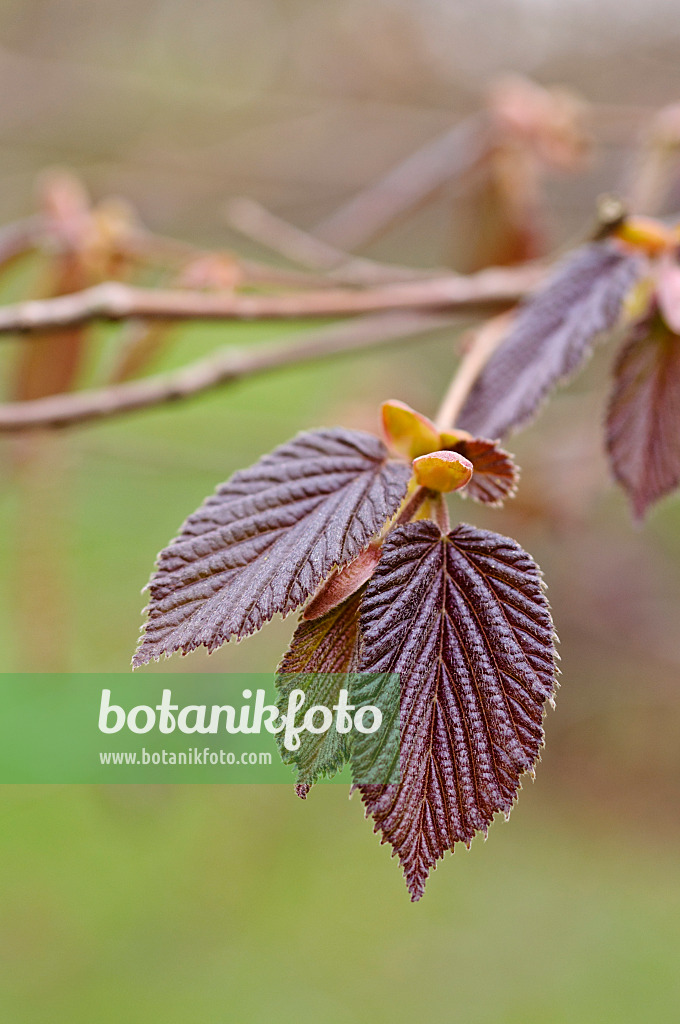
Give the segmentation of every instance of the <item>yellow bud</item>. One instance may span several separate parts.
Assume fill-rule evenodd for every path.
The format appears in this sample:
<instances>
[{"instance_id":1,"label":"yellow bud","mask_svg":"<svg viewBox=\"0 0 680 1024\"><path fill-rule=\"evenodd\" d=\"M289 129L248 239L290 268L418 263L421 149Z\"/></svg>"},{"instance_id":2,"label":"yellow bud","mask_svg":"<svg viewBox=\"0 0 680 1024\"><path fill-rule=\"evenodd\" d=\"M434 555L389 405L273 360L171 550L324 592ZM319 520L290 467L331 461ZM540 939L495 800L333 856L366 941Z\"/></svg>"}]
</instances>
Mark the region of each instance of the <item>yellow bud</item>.
<instances>
[{"instance_id":1,"label":"yellow bud","mask_svg":"<svg viewBox=\"0 0 680 1024\"><path fill-rule=\"evenodd\" d=\"M614 230L613 235L637 249L641 249L651 255L656 255L673 247L675 243L673 231L660 221L650 217L636 215L625 218L619 227Z\"/></svg>"},{"instance_id":2,"label":"yellow bud","mask_svg":"<svg viewBox=\"0 0 680 1024\"><path fill-rule=\"evenodd\" d=\"M416 479L420 485L432 490L440 492L450 492L459 489L467 484L473 475L473 466L471 462L458 453L450 451L437 451L417 458L413 462L413 468Z\"/></svg>"}]
</instances>

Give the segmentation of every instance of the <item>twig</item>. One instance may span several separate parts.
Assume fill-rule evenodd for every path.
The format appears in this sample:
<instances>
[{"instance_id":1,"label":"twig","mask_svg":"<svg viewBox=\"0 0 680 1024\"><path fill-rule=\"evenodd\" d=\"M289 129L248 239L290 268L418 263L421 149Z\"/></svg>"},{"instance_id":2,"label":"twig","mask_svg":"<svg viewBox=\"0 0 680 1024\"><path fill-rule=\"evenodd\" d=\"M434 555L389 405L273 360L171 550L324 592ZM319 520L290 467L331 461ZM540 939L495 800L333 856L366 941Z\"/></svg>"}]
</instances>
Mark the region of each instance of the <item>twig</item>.
<instances>
[{"instance_id":1,"label":"twig","mask_svg":"<svg viewBox=\"0 0 680 1024\"><path fill-rule=\"evenodd\" d=\"M435 494L427 488L422 486L418 486L407 500L392 523L387 523L384 528L384 531L409 523L419 510L426 500Z\"/></svg>"},{"instance_id":2,"label":"twig","mask_svg":"<svg viewBox=\"0 0 680 1024\"><path fill-rule=\"evenodd\" d=\"M471 276L456 275L420 281L404 282L362 290L334 289L266 295L235 293L216 294L181 290L144 289L117 282L109 282L75 293L54 298L17 303L0 308L0 333L37 332L100 320L123 320L133 318L180 320L221 320L294 319L353 315L390 310L440 310L466 312L506 307L515 303L536 287L546 272L536 264L522 267L486 270Z\"/></svg>"},{"instance_id":3,"label":"twig","mask_svg":"<svg viewBox=\"0 0 680 1024\"><path fill-rule=\"evenodd\" d=\"M235 198L228 202L226 209L228 224L247 237L256 241L292 262L309 269L321 271L338 283L353 285L362 285L410 280L433 276L432 272L383 263L368 259L356 257L325 242L273 214L259 203L248 198Z\"/></svg>"},{"instance_id":4,"label":"twig","mask_svg":"<svg viewBox=\"0 0 680 1024\"><path fill-rule=\"evenodd\" d=\"M438 493L430 500L430 508L433 519L439 526L443 535L448 534L450 530L450 521L448 508L444 494Z\"/></svg>"},{"instance_id":5,"label":"twig","mask_svg":"<svg viewBox=\"0 0 680 1024\"><path fill-rule=\"evenodd\" d=\"M125 241L127 254L143 264L154 263L172 267L174 269L184 267L188 263L201 257L214 256L215 252L187 242L168 237L137 227ZM278 285L302 288L328 287L328 279L326 275L308 273L298 270L279 267L253 260L243 258L239 255L235 258L242 273L244 282L249 284L264 285ZM225 251L225 255L231 255Z\"/></svg>"},{"instance_id":6,"label":"twig","mask_svg":"<svg viewBox=\"0 0 680 1024\"><path fill-rule=\"evenodd\" d=\"M332 245L350 251L360 247L380 234L404 213L412 210L448 182L471 171L488 152L490 141L489 123L486 114L472 115L426 144L403 161L378 182L370 186L317 226L314 231L315 236Z\"/></svg>"},{"instance_id":7,"label":"twig","mask_svg":"<svg viewBox=\"0 0 680 1024\"><path fill-rule=\"evenodd\" d=\"M491 319L475 330L472 342L463 357L451 382L437 415L436 424L441 431L455 427L459 415L472 388L491 356L507 333L513 313L506 313Z\"/></svg>"},{"instance_id":8,"label":"twig","mask_svg":"<svg viewBox=\"0 0 680 1024\"><path fill-rule=\"evenodd\" d=\"M29 218L0 228L0 267L4 268L20 257L28 253L35 246L39 232L39 218Z\"/></svg>"},{"instance_id":9,"label":"twig","mask_svg":"<svg viewBox=\"0 0 680 1024\"><path fill-rule=\"evenodd\" d=\"M219 386L282 367L296 365L412 336L455 323L455 317L424 313L390 313L376 315L306 333L290 340L244 349L221 350L176 372L91 390L58 395L34 400L0 405L0 432L12 432L61 427L93 420L98 420L191 397Z\"/></svg>"},{"instance_id":10,"label":"twig","mask_svg":"<svg viewBox=\"0 0 680 1024\"><path fill-rule=\"evenodd\" d=\"M301 270L278 266L244 258L239 255L237 261L242 272L244 283L257 286L274 286L294 288L328 288L328 275L316 274Z\"/></svg>"},{"instance_id":11,"label":"twig","mask_svg":"<svg viewBox=\"0 0 680 1024\"><path fill-rule=\"evenodd\" d=\"M216 252L185 241L159 235L136 224L121 242L126 257L139 264L175 269L201 257L214 256ZM51 235L52 230L41 215L36 215L0 228L0 269L36 249L48 249L54 244ZM268 285L307 288L328 287L328 275L275 266L258 261L237 257L225 250L224 256L233 256L241 270L244 283L256 285ZM397 273L392 279L400 279ZM416 276L418 272L414 270L412 277Z\"/></svg>"}]
</instances>

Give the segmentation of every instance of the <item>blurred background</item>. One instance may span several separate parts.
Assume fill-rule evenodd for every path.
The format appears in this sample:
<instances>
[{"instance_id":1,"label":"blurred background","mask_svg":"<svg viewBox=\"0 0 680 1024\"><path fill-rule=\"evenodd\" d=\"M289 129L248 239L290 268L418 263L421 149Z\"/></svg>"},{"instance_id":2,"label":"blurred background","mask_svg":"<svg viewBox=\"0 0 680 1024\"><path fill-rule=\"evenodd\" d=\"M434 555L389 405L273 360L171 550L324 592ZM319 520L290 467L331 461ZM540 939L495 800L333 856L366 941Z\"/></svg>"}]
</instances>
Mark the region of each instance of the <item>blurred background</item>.
<instances>
[{"instance_id":1,"label":"blurred background","mask_svg":"<svg viewBox=\"0 0 680 1024\"><path fill-rule=\"evenodd\" d=\"M675 1019L680 998L680 876L678 856L680 789L680 504L669 499L638 530L607 475L601 425L614 347L609 344L529 430L510 441L524 472L519 497L505 509L485 511L459 500L452 514L514 537L543 565L561 645L562 683L535 783L528 782L509 821L439 865L420 904L411 906L398 869L342 786L318 787L303 804L288 787L2 787L0 1013L13 1024L240 1022L464 1022L468 1024L622 1024ZM675 0L480 0L473 5L456 0L147 0L3 0L0 12L0 223L16 222L47 203L45 170L61 166L78 175L95 200L122 195L150 230L194 244L277 259L230 227L228 199L248 195L291 222L367 255L411 265L471 269L554 252L586 236L601 192L620 191L651 213L680 210L676 112L655 113L680 99L680 20ZM193 401L56 434L0 442L0 665L3 671L126 671L137 639L145 584L156 553L217 483L301 429L334 423L375 430L379 403L393 396L434 414L468 323L389 348L258 378ZM189 325L164 332L144 371L178 366L223 344L248 345L301 330L302 324ZM167 662L158 670L271 671L294 629L293 616L238 646ZM1 300L67 289L44 253L4 268ZM370 232L364 219L333 216L416 153L421 156L390 193L395 209ZM17 339L7 339L0 354L3 400L47 394ZM103 382L125 327L96 329L72 385ZM523 131L523 114L545 108L551 124L542 134ZM440 169L430 145L464 122ZM482 110L494 141L480 145L475 119Z\"/></svg>"}]
</instances>

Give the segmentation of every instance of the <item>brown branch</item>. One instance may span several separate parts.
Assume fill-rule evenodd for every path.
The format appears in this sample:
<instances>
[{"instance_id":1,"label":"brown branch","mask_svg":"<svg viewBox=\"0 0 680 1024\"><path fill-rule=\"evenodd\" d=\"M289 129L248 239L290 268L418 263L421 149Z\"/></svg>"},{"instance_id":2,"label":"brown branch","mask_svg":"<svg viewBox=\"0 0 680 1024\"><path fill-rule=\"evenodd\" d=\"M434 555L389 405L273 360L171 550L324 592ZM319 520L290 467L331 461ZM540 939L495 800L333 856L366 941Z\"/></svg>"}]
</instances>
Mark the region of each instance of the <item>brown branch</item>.
<instances>
[{"instance_id":1,"label":"brown branch","mask_svg":"<svg viewBox=\"0 0 680 1024\"><path fill-rule=\"evenodd\" d=\"M143 289L116 282L109 282L75 293L50 299L22 302L0 308L0 333L38 332L101 320L123 320L132 318L173 320L236 320L293 319L344 316L391 310L442 310L452 312L467 312L507 307L525 296L539 284L546 271L536 264L522 267L486 270L471 276L454 275L413 282L403 282L362 290L334 289L266 295L231 293L218 294L178 290Z\"/></svg>"},{"instance_id":2,"label":"brown branch","mask_svg":"<svg viewBox=\"0 0 680 1024\"><path fill-rule=\"evenodd\" d=\"M136 224L120 243L126 257L137 264L175 270L196 259L217 255L215 251L184 241L154 233ZM35 250L50 251L60 244L53 239L53 229L42 215L34 216L0 227L0 269ZM235 260L240 268L244 284L284 286L294 288L313 288L328 287L328 275L286 268L240 257L225 250L224 255ZM392 279L399 279L399 275L395 274ZM418 274L414 270L412 278Z\"/></svg>"},{"instance_id":3,"label":"brown branch","mask_svg":"<svg viewBox=\"0 0 680 1024\"><path fill-rule=\"evenodd\" d=\"M162 235L137 227L125 241L127 255L143 264L155 264L176 269L181 268L192 261L203 257L215 255L215 251L186 242ZM309 273L294 269L279 267L234 255L226 251L224 255L232 255L242 272L244 283L259 285L275 285L302 288L328 287L328 279L326 275Z\"/></svg>"},{"instance_id":4,"label":"brown branch","mask_svg":"<svg viewBox=\"0 0 680 1024\"><path fill-rule=\"evenodd\" d=\"M101 388L0 405L0 432L14 432L59 427L106 418L187 398L217 387L286 366L297 365L416 335L455 323L455 317L421 312L403 313L392 312L379 314L305 333L292 339L245 349L226 349L175 372Z\"/></svg>"},{"instance_id":5,"label":"brown branch","mask_svg":"<svg viewBox=\"0 0 680 1024\"><path fill-rule=\"evenodd\" d=\"M489 121L484 112L470 116L427 143L400 163L379 181L369 186L315 228L314 235L325 242L345 250L354 250L372 240L404 214L416 207L450 181L470 172L489 151L490 141Z\"/></svg>"},{"instance_id":6,"label":"brown branch","mask_svg":"<svg viewBox=\"0 0 680 1024\"><path fill-rule=\"evenodd\" d=\"M323 241L273 214L258 202L248 198L235 198L228 202L226 212L228 224L245 236L260 243L272 251L305 268L323 272L334 282L349 285L363 285L411 280L433 276L432 272L394 265L354 256Z\"/></svg>"},{"instance_id":7,"label":"brown branch","mask_svg":"<svg viewBox=\"0 0 680 1024\"><path fill-rule=\"evenodd\" d=\"M35 247L40 231L39 218L29 218L0 228L0 269L8 266L17 259L28 253Z\"/></svg>"},{"instance_id":8,"label":"brown branch","mask_svg":"<svg viewBox=\"0 0 680 1024\"><path fill-rule=\"evenodd\" d=\"M513 313L505 313L490 319L474 331L474 335L467 350L463 356L439 409L436 421L438 428L443 431L455 428L458 417L472 388L489 360L507 333Z\"/></svg>"}]
</instances>

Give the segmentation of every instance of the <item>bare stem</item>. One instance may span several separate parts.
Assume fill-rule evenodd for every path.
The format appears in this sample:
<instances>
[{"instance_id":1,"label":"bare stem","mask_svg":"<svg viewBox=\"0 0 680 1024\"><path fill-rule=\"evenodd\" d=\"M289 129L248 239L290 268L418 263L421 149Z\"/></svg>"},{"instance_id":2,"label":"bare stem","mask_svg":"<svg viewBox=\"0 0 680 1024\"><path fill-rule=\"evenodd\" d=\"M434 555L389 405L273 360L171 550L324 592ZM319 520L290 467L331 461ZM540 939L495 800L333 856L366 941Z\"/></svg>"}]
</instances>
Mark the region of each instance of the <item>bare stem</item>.
<instances>
[{"instance_id":1,"label":"bare stem","mask_svg":"<svg viewBox=\"0 0 680 1024\"><path fill-rule=\"evenodd\" d=\"M429 278L433 276L432 272L378 262L373 260L354 256L323 241L273 214L258 202L248 198L234 198L227 203L226 213L228 224L245 236L257 242L301 267L325 273L327 283L329 278L338 283L349 285L363 285Z\"/></svg>"},{"instance_id":2,"label":"bare stem","mask_svg":"<svg viewBox=\"0 0 680 1024\"><path fill-rule=\"evenodd\" d=\"M452 379L438 412L436 422L440 430L446 430L455 427L462 408L473 387L490 358L506 334L512 317L512 313L506 313L490 319L475 331L473 338Z\"/></svg>"},{"instance_id":3,"label":"bare stem","mask_svg":"<svg viewBox=\"0 0 680 1024\"><path fill-rule=\"evenodd\" d=\"M438 494L431 499L431 508L434 521L438 524L443 534L448 534L450 530L450 522L448 509L445 498L442 494Z\"/></svg>"},{"instance_id":4,"label":"bare stem","mask_svg":"<svg viewBox=\"0 0 680 1024\"><path fill-rule=\"evenodd\" d=\"M483 112L470 116L431 140L392 169L387 175L358 194L314 229L316 237L345 250L355 250L382 233L407 212L417 207L431 195L448 183L468 173L480 163L488 152L490 143L488 118Z\"/></svg>"},{"instance_id":5,"label":"bare stem","mask_svg":"<svg viewBox=\"0 0 680 1024\"><path fill-rule=\"evenodd\" d=\"M389 531L399 526L409 523L427 499L432 497L434 492L423 486L418 486L411 496L406 502L393 523L389 527Z\"/></svg>"},{"instance_id":6,"label":"bare stem","mask_svg":"<svg viewBox=\"0 0 680 1024\"><path fill-rule=\"evenodd\" d=\"M0 333L39 332L101 320L123 320L133 318L174 320L235 320L294 319L345 316L391 310L440 310L466 312L493 309L512 305L534 288L546 272L535 266L508 269L494 268L470 276L454 275L424 280L399 282L360 290L337 288L264 295L233 293L216 294L186 290L143 289L118 282L109 282L71 294L48 299L27 301L0 308Z\"/></svg>"},{"instance_id":7,"label":"bare stem","mask_svg":"<svg viewBox=\"0 0 680 1024\"><path fill-rule=\"evenodd\" d=\"M43 428L55 428L106 418L187 398L224 384L228 384L285 366L292 366L413 336L454 323L453 316L414 312L410 313L384 313L308 332L289 340L243 349L224 349L209 357L195 362L175 372L112 385L107 387L0 405L0 432L15 432Z\"/></svg>"}]
</instances>

